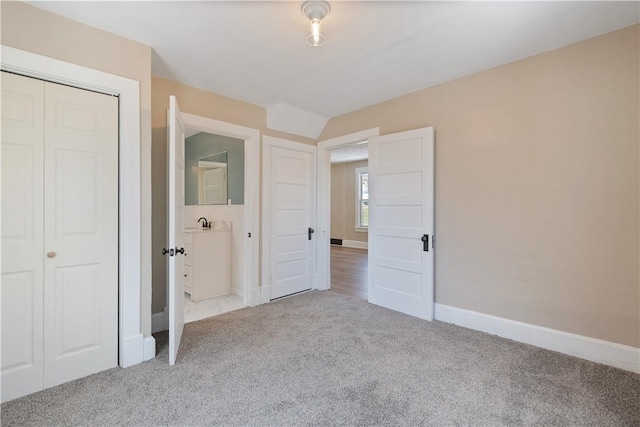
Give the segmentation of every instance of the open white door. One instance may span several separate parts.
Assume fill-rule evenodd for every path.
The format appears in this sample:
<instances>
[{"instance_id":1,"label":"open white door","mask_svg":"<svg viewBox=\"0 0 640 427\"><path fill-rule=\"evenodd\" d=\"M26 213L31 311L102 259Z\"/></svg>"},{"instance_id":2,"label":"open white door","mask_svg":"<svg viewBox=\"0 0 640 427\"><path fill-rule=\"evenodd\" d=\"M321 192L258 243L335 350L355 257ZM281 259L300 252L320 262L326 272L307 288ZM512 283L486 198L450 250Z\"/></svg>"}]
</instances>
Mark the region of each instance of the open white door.
<instances>
[{"instance_id":1,"label":"open white door","mask_svg":"<svg viewBox=\"0 0 640 427\"><path fill-rule=\"evenodd\" d=\"M170 95L170 101L168 122L169 144L169 211L168 215L169 221L168 247L169 265L169 290L168 294L169 304L169 365L175 364L184 326L184 267L183 224L184 192L184 126L181 114L175 97Z\"/></svg>"},{"instance_id":2,"label":"open white door","mask_svg":"<svg viewBox=\"0 0 640 427\"><path fill-rule=\"evenodd\" d=\"M434 254L433 247L434 215L434 130L430 127L369 138L369 261L369 302L378 305L424 319L433 320L434 292Z\"/></svg>"}]
</instances>

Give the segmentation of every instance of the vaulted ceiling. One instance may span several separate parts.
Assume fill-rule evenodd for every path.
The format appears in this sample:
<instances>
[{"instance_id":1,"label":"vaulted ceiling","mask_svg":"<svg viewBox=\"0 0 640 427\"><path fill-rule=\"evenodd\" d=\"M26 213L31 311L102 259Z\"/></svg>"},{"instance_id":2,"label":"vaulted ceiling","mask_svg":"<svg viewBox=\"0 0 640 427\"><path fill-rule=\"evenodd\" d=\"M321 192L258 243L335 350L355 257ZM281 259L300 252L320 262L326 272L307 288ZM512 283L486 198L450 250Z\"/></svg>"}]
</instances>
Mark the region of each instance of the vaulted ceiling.
<instances>
[{"instance_id":1,"label":"vaulted ceiling","mask_svg":"<svg viewBox=\"0 0 640 427\"><path fill-rule=\"evenodd\" d=\"M152 70L155 75L240 100L266 107L282 105L329 118L404 94L553 49L637 23L639 19L639 2L514 2L332 1L330 14L323 20L323 31L327 38L326 46L313 48L304 43L309 30L309 20L300 12L301 1L262 1L68 2L28 2L33 5L151 46L154 52Z\"/></svg>"}]
</instances>

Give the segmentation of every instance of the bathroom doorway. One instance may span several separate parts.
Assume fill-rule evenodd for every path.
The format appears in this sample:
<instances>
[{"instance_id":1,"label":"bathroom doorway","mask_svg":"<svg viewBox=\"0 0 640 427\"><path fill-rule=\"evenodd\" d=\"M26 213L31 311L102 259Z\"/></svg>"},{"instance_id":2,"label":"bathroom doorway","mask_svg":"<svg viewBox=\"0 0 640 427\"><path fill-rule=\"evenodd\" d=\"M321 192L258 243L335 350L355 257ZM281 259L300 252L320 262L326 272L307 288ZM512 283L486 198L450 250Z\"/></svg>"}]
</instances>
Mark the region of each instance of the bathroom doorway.
<instances>
[{"instance_id":1,"label":"bathroom doorway","mask_svg":"<svg viewBox=\"0 0 640 427\"><path fill-rule=\"evenodd\" d=\"M202 130L185 125L185 204L183 221L184 225L185 257L184 309L185 323L199 320L245 307L245 296L244 241L243 225L245 221L245 140Z\"/></svg>"}]
</instances>

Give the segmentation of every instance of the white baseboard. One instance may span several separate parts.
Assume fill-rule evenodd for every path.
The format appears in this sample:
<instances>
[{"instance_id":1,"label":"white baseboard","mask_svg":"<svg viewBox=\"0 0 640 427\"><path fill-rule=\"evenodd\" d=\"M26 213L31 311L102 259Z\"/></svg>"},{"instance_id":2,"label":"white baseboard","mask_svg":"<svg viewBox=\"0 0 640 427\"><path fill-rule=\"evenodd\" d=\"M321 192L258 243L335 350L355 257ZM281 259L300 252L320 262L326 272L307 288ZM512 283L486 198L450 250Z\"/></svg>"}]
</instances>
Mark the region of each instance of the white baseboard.
<instances>
[{"instance_id":1,"label":"white baseboard","mask_svg":"<svg viewBox=\"0 0 640 427\"><path fill-rule=\"evenodd\" d=\"M633 347L543 327L449 306L435 303L435 319L441 321L480 331L573 356L637 373L640 373L640 349Z\"/></svg>"},{"instance_id":2,"label":"white baseboard","mask_svg":"<svg viewBox=\"0 0 640 427\"><path fill-rule=\"evenodd\" d=\"M144 358L144 338L142 334L138 334L128 337L123 340L123 347L124 347L122 352L123 358L120 362L120 365L125 368L131 366L138 364L142 362Z\"/></svg>"},{"instance_id":3,"label":"white baseboard","mask_svg":"<svg viewBox=\"0 0 640 427\"><path fill-rule=\"evenodd\" d=\"M165 328L165 315L164 311L158 313L152 314L152 333L155 333L167 330L167 328Z\"/></svg>"},{"instance_id":4,"label":"white baseboard","mask_svg":"<svg viewBox=\"0 0 640 427\"><path fill-rule=\"evenodd\" d=\"M144 337L143 361L146 361L155 358L156 352L156 345L154 337L150 336L145 338Z\"/></svg>"},{"instance_id":5,"label":"white baseboard","mask_svg":"<svg viewBox=\"0 0 640 427\"><path fill-rule=\"evenodd\" d=\"M355 241L351 240L343 240L342 242L342 246L351 248L368 249L368 242Z\"/></svg>"}]
</instances>

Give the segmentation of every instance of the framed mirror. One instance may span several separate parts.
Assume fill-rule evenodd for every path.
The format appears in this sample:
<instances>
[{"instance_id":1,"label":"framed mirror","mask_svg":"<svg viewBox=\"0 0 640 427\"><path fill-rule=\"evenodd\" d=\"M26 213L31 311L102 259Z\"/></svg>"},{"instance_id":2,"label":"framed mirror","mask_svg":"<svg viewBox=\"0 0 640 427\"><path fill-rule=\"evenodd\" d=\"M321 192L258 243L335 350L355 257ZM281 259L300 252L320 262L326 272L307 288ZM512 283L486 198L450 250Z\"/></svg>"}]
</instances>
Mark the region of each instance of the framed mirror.
<instances>
[{"instance_id":1,"label":"framed mirror","mask_svg":"<svg viewBox=\"0 0 640 427\"><path fill-rule=\"evenodd\" d=\"M244 204L244 141L239 139L187 129L185 143L185 205L205 205Z\"/></svg>"}]
</instances>

